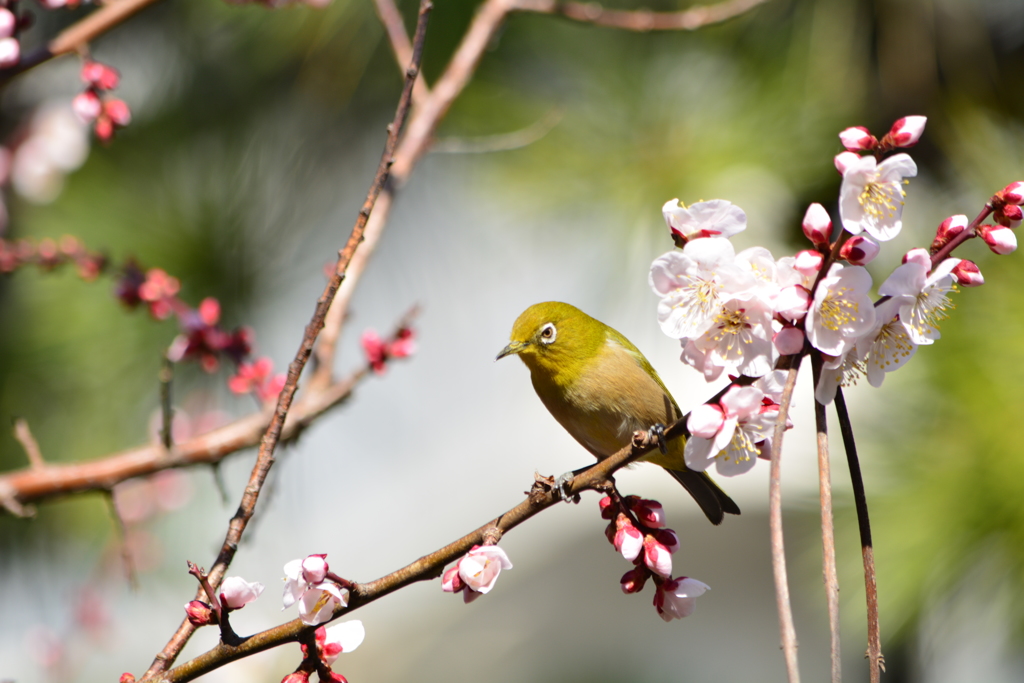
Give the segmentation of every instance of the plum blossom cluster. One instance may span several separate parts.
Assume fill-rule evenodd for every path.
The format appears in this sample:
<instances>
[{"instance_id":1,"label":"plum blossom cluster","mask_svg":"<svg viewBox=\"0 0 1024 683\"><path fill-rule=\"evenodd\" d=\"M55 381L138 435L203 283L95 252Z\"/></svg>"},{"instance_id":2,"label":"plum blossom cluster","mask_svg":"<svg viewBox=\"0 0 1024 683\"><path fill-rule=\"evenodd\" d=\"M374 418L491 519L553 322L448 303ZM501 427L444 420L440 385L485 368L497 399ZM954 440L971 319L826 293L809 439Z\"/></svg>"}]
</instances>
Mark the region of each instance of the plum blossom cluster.
<instances>
[{"instance_id":1,"label":"plum blossom cluster","mask_svg":"<svg viewBox=\"0 0 1024 683\"><path fill-rule=\"evenodd\" d=\"M168 348L167 358L173 362L196 360L206 372L215 373L224 357L235 364L238 372L228 381L229 389L238 394L252 393L262 403L276 399L285 381L284 374L274 374L272 361L264 356L250 361L254 337L252 330L244 326L228 331L220 325L221 306L215 298L207 297L194 309L179 297L180 281L157 267L144 271L133 261L128 261L123 268L116 287L116 297L130 309L145 305L154 319L163 320L175 316L181 330Z\"/></svg>"},{"instance_id":2,"label":"plum blossom cluster","mask_svg":"<svg viewBox=\"0 0 1024 683\"><path fill-rule=\"evenodd\" d=\"M387 362L393 358L403 358L411 356L416 351L415 336L415 331L407 326L401 326L390 340L384 340L374 329L368 329L361 335L361 342L368 364L375 373L379 375L386 371Z\"/></svg>"},{"instance_id":3,"label":"plum blossom cluster","mask_svg":"<svg viewBox=\"0 0 1024 683\"><path fill-rule=\"evenodd\" d=\"M512 564L504 550L495 545L475 546L452 567L445 572L442 578L442 591L453 593L462 593L465 603L471 602L481 595L489 592L494 586L502 570L512 568Z\"/></svg>"},{"instance_id":4,"label":"plum blossom cluster","mask_svg":"<svg viewBox=\"0 0 1024 683\"><path fill-rule=\"evenodd\" d=\"M0 238L0 273L11 273L25 266L34 266L48 272L65 265L73 265L79 277L86 281L94 281L106 268L108 259L101 253L88 251L78 238L66 235L57 240L46 238L36 241L28 239L13 241Z\"/></svg>"},{"instance_id":5,"label":"plum blossom cluster","mask_svg":"<svg viewBox=\"0 0 1024 683\"><path fill-rule=\"evenodd\" d=\"M886 374L904 365L922 345L932 344L940 337L939 325L953 306L948 296L960 286L977 286L985 282L975 262L949 256L964 241L979 236L996 255L1016 250L1015 229L1024 217L1024 182L1015 182L994 194L974 220L955 214L940 223L930 247L909 250L873 294L872 276L865 268L901 230L906 184L918 172L914 160L902 150L916 144L924 131L925 117L909 116L898 120L880 140L863 127L850 128L839 134L845 150L833 160L843 179L838 200L839 230L834 230L831 216L820 203L808 206L801 227L812 248L776 260L766 248L754 247L736 253L729 239L746 228L746 213L726 200L703 201L685 207L677 199L664 204L663 215L677 248L654 260L648 282L659 299L658 317L662 330L682 344L681 360L713 381L727 375L733 382L716 401L696 408L687 420L692 437L686 444L685 456L688 467L704 472L713 462L721 475L733 476L749 470L768 451L765 446L776 421L781 393L780 376L772 371L783 357L815 353L823 360L814 398L823 405L832 401L839 386L848 386L864 375L872 386L881 386Z\"/></svg>"},{"instance_id":6,"label":"plum blossom cluster","mask_svg":"<svg viewBox=\"0 0 1024 683\"><path fill-rule=\"evenodd\" d=\"M127 126L131 120L131 113L129 107L123 100L110 96L109 92L115 89L120 81L120 74L115 68L87 58L83 63L80 75L87 88L72 100L72 109L82 122L92 126L97 137L104 142L111 140L116 130Z\"/></svg>"},{"instance_id":7,"label":"plum blossom cluster","mask_svg":"<svg viewBox=\"0 0 1024 683\"><path fill-rule=\"evenodd\" d=\"M659 616L667 622L689 616L695 609L697 597L709 590L709 585L688 577L672 578L672 556L680 547L679 539L674 531L665 527L664 509L657 501L628 496L623 498L606 496L599 503L603 519L609 520L605 535L618 553L635 566L619 580L623 592L628 594L640 592L650 579L655 585L654 605Z\"/></svg>"}]
</instances>

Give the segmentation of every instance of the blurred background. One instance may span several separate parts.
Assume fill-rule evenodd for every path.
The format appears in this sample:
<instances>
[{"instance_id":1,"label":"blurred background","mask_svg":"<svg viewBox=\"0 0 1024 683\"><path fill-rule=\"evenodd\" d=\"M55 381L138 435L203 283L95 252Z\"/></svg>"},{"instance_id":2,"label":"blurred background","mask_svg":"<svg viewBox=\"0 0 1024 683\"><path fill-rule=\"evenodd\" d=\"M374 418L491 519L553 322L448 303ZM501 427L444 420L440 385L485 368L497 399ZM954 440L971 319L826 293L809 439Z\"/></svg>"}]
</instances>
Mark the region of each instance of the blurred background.
<instances>
[{"instance_id":1,"label":"blurred background","mask_svg":"<svg viewBox=\"0 0 1024 683\"><path fill-rule=\"evenodd\" d=\"M268 585L264 597L232 618L236 631L250 633L295 617L277 607L284 563L325 551L334 571L353 580L375 579L460 536L517 503L537 472L554 475L590 463L590 457L548 416L516 360L492 363L519 312L538 300L567 300L623 332L649 357L685 410L717 391L678 362L678 347L659 331L646 275L651 261L672 246L659 209L666 200L728 199L746 210L750 225L736 246L767 245L776 257L804 248L799 223L808 202L822 202L836 217L838 131L862 124L880 137L900 115L927 115L929 127L912 153L921 171L909 186L902 233L871 266L877 282L952 213L976 214L990 194L1024 175L1024 5L1016 0L773 0L742 17L695 33L630 34L537 15L512 15L439 130L438 150L424 159L401 194L354 302L338 365L343 373L363 362L357 336L365 327L387 331L412 304L420 304L417 356L374 378L282 452L231 572ZM281 8L187 0L150 9L93 45L95 58L117 67L134 120L110 146L81 147L78 170L23 175L8 192L9 238L75 236L119 263L130 257L180 278L185 301L219 298L225 324L253 326L258 352L286 366L371 180L402 83L370 0L335 0L327 9ZM887 682L1018 681L1024 679L1024 449L1018 435L1024 367L1024 265L970 243L957 254L977 261L988 284L959 293L940 340L875 391L864 383L849 392L872 507ZM750 474L721 482L745 511L714 529L669 477L642 466L619 475L622 490L661 500L683 542L674 569L712 585L691 618L665 625L651 607L652 591L625 597L617 582L629 566L606 544L595 496L550 510L501 541L515 565L490 595L468 606L427 582L360 610L367 641L334 667L356 683L417 680L709 682L784 681L767 541L767 466L761 462ZM255 456L250 450L209 468L174 473L120 489L140 585L129 588L107 502L98 493L44 504L30 522L0 515L0 681L111 681L127 670L141 675L178 623L195 587L184 560L210 566ZM110 276L85 284L70 271L23 270L0 279L0 425L24 416L50 461L93 459L152 439L160 358L178 329L118 303ZM810 386L800 386L783 468L790 576L805 680L825 680L828 662ZM863 578L845 459L838 447L833 458L846 680L867 681ZM3 131L11 140L81 90L76 59L56 60L11 83L0 102ZM227 367L210 376L193 364L179 367L174 393L183 428L198 430L252 410L252 401L226 391ZM434 81L472 18L476 2L437 1L426 42L425 76ZM283 647L209 674L209 681L277 681L299 663L298 647ZM38 11L28 47L78 15ZM23 468L24 453L6 428L0 434L0 468ZM189 644L186 658L211 647L217 635L205 628ZM644 6L667 11L685 6L656 1ZM401 4L411 26L414 3Z\"/></svg>"}]
</instances>

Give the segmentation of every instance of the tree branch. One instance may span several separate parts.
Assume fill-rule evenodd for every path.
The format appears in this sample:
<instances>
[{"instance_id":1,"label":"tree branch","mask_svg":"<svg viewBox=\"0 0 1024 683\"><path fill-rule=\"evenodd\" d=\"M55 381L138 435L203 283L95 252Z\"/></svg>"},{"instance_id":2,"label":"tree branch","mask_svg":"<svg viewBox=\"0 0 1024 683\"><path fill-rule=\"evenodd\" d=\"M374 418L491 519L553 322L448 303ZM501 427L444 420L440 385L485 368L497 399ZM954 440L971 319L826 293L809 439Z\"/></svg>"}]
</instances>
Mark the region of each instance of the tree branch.
<instances>
[{"instance_id":1,"label":"tree branch","mask_svg":"<svg viewBox=\"0 0 1024 683\"><path fill-rule=\"evenodd\" d=\"M694 30L739 16L768 1L766 0L729 0L714 5L693 7L679 12L656 12L649 10L609 10L596 3L564 2L557 0L514 0L516 9L526 11L558 15L575 21L607 27L640 32Z\"/></svg>"}]
</instances>

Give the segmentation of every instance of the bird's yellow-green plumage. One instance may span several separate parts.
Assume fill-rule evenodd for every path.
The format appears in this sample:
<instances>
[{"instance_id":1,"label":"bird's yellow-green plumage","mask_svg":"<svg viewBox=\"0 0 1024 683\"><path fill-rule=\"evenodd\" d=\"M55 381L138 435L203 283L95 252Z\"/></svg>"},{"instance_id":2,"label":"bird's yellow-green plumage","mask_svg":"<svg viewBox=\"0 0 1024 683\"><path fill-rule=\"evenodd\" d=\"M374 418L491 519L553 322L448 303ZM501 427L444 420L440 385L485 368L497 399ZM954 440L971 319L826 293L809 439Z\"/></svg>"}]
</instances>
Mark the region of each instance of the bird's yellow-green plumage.
<instances>
[{"instance_id":1,"label":"bird's yellow-green plumage","mask_svg":"<svg viewBox=\"0 0 1024 683\"><path fill-rule=\"evenodd\" d=\"M656 424L669 426L681 417L682 413L654 369L638 349L617 331L568 304L556 302L534 304L521 314L514 324L509 343L498 355L498 359L513 354L518 355L530 370L534 388L548 410L569 433L600 461L630 443L634 431L649 429ZM684 458L685 439L680 438L667 443L667 454L656 451L643 459L665 468L689 491L712 522L720 524L725 513L739 514L739 508L706 474L687 469Z\"/></svg>"}]
</instances>

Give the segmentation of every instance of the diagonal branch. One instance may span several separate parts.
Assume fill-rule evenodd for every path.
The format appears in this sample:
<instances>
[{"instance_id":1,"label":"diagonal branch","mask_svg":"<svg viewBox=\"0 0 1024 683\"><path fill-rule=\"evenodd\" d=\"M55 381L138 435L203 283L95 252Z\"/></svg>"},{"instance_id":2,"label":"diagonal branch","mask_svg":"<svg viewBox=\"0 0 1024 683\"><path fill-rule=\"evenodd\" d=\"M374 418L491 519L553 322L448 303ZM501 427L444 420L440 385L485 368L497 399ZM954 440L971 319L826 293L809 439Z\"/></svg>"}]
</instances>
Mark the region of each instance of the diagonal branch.
<instances>
[{"instance_id":1,"label":"diagonal branch","mask_svg":"<svg viewBox=\"0 0 1024 683\"><path fill-rule=\"evenodd\" d=\"M410 108L412 88L419 71L425 38L427 22L432 6L429 0L421 0L414 42L413 58L406 72L405 82L375 177L347 242L340 252L335 271L317 302L312 318L307 325L299 348L289 367L286 382L279 396L273 417L261 441L258 455L237 512L231 520L222 548L208 575L210 584L215 587L219 585L238 548L243 533L254 513L257 500L271 468L275 461L274 454L298 385L299 378L309 358L330 306L346 274L347 269L363 237L372 210L388 179L398 138ZM176 658L196 629L186 618L167 645L157 656L144 678L165 670Z\"/></svg>"}]
</instances>

